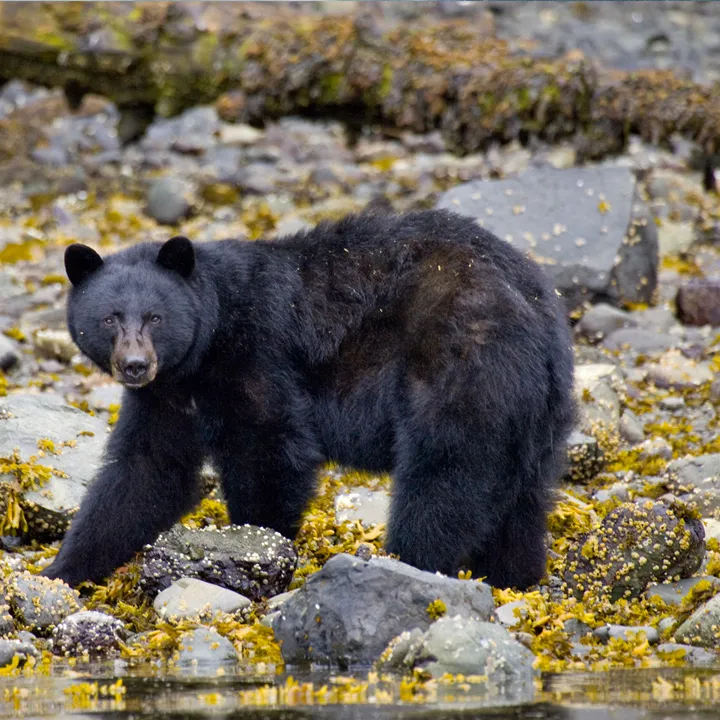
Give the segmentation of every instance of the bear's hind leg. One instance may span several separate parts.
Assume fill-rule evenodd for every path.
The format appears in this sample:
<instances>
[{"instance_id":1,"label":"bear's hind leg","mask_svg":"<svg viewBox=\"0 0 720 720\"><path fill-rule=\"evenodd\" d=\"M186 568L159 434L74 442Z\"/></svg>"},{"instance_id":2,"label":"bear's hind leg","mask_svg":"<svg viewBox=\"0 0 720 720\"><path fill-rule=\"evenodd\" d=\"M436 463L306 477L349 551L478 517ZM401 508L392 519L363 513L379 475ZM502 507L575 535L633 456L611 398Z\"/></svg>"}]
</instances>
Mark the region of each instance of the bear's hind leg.
<instances>
[{"instance_id":1,"label":"bear's hind leg","mask_svg":"<svg viewBox=\"0 0 720 720\"><path fill-rule=\"evenodd\" d=\"M501 588L510 587L520 590L524 590L540 581L545 574L547 553L546 542L546 501L529 494L519 497L510 509L498 534L473 553L468 564L474 578L484 578L491 586Z\"/></svg>"},{"instance_id":2,"label":"bear's hind leg","mask_svg":"<svg viewBox=\"0 0 720 720\"><path fill-rule=\"evenodd\" d=\"M312 438L308 434L285 427L280 428L264 427L236 427L223 446L229 449L219 457L220 471L231 521L235 525L250 524L270 528L293 540L302 520L302 514L315 491L318 466L322 459Z\"/></svg>"}]
</instances>

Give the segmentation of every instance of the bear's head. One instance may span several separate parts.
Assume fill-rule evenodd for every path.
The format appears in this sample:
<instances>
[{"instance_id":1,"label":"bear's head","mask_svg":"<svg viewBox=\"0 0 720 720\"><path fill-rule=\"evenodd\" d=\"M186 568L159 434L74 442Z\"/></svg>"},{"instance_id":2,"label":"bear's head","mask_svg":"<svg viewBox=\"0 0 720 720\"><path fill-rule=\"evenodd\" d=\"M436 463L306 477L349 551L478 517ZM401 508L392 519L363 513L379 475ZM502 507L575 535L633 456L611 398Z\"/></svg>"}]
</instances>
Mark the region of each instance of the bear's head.
<instances>
[{"instance_id":1,"label":"bear's head","mask_svg":"<svg viewBox=\"0 0 720 720\"><path fill-rule=\"evenodd\" d=\"M80 244L71 244L65 250L65 266L68 277L73 287L68 301L68 325L73 339L83 353L102 369L128 388L140 388L152 383L158 376L177 368L191 351L198 331L201 311L192 281L195 265L195 251L190 239L178 236L167 241L158 248L156 244L140 246L103 258L93 248Z\"/></svg>"}]
</instances>

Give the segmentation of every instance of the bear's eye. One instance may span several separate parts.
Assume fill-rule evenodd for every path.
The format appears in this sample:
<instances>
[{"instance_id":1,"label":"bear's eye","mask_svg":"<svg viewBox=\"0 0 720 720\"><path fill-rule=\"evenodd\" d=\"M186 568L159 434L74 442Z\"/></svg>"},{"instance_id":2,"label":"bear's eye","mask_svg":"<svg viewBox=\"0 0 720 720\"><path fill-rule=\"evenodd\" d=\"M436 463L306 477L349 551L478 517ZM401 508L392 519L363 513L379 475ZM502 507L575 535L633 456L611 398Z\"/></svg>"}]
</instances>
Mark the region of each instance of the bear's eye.
<instances>
[{"instance_id":1,"label":"bear's eye","mask_svg":"<svg viewBox=\"0 0 720 720\"><path fill-rule=\"evenodd\" d=\"M162 320L161 316L156 314L153 314L150 319L150 322L155 325L159 324Z\"/></svg>"},{"instance_id":2,"label":"bear's eye","mask_svg":"<svg viewBox=\"0 0 720 720\"><path fill-rule=\"evenodd\" d=\"M109 327L114 325L115 323L115 317L113 316L106 316L103 321L104 325Z\"/></svg>"}]
</instances>

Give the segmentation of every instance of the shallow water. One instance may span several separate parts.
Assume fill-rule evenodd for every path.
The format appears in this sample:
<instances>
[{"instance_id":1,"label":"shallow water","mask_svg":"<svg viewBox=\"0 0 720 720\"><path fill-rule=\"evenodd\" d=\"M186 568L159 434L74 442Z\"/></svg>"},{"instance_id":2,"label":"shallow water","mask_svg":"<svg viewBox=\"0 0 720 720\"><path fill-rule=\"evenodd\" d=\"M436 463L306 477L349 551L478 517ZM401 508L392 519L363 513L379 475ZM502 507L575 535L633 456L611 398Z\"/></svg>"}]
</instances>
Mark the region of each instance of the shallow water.
<instances>
[{"instance_id":1,"label":"shallow water","mask_svg":"<svg viewBox=\"0 0 720 720\"><path fill-rule=\"evenodd\" d=\"M431 693L417 697L399 678L370 680L366 673L329 679L326 673L297 673L289 683L287 674L257 676L250 671L237 670L216 678L197 670L167 672L151 666L129 669L120 662L70 667L55 664L50 674L0 678L0 717L198 717L292 719L329 718L340 720L360 718L425 718L435 720L460 718L531 720L688 720L720 716L720 666L713 669L675 669L623 670L594 673L551 675L539 681L534 689L492 689L481 683L444 685L438 682ZM122 678L121 690L111 685Z\"/></svg>"}]
</instances>

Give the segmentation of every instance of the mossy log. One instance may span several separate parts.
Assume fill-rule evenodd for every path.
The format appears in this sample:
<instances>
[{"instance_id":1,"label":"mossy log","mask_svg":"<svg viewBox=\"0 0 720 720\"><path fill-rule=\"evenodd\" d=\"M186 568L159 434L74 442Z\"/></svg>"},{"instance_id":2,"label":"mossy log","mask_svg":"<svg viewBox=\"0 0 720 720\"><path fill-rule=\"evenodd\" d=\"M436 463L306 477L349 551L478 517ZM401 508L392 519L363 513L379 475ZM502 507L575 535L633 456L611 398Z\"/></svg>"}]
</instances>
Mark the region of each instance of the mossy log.
<instances>
[{"instance_id":1,"label":"mossy log","mask_svg":"<svg viewBox=\"0 0 720 720\"><path fill-rule=\"evenodd\" d=\"M605 69L576 51L557 59L535 59L514 51L503 41L482 35L467 19L428 18L392 27L362 7L348 15L324 15L276 5L233 3L14 3L0 3L0 78L23 78L36 83L64 87L68 93L98 93L121 105L148 104L165 117L201 103L216 102L223 118L233 121L256 122L286 114L340 115L418 133L439 129L452 149L461 154L481 149L491 142L536 137L551 141L574 136L583 157L593 158L621 151L630 133L637 133L659 145L677 132L715 153L720 135L720 94L716 88L684 80L667 71L622 72Z\"/></svg>"}]
</instances>

